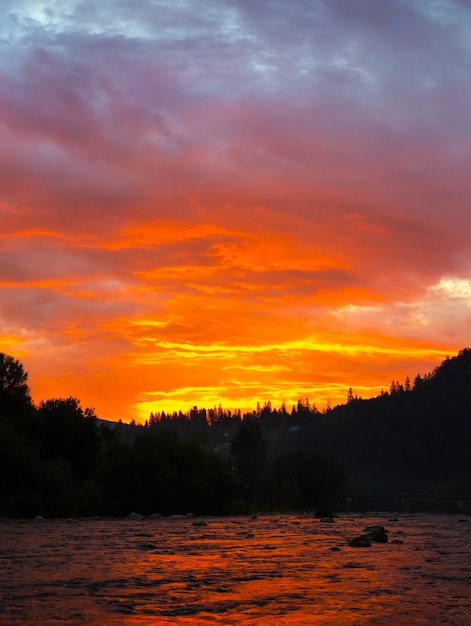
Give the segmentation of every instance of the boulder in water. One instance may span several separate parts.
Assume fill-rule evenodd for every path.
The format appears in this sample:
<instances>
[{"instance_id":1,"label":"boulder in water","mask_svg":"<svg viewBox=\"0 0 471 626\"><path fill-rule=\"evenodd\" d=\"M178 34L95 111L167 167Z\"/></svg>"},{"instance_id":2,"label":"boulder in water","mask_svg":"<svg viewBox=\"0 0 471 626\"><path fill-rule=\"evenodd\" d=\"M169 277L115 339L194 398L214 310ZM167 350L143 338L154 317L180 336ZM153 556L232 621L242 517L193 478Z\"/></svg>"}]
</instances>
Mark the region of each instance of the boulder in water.
<instances>
[{"instance_id":1,"label":"boulder in water","mask_svg":"<svg viewBox=\"0 0 471 626\"><path fill-rule=\"evenodd\" d=\"M371 541L379 543L388 543L388 537L386 532L383 526L377 525L367 526L363 531L369 536Z\"/></svg>"},{"instance_id":2,"label":"boulder in water","mask_svg":"<svg viewBox=\"0 0 471 626\"><path fill-rule=\"evenodd\" d=\"M348 542L348 546L353 547L362 547L360 548L367 547L371 547L371 541L369 535L361 535L357 537L355 537Z\"/></svg>"},{"instance_id":3,"label":"boulder in water","mask_svg":"<svg viewBox=\"0 0 471 626\"><path fill-rule=\"evenodd\" d=\"M125 519L130 520L140 521L144 519L144 516L138 513L132 512L127 516L127 518Z\"/></svg>"}]
</instances>

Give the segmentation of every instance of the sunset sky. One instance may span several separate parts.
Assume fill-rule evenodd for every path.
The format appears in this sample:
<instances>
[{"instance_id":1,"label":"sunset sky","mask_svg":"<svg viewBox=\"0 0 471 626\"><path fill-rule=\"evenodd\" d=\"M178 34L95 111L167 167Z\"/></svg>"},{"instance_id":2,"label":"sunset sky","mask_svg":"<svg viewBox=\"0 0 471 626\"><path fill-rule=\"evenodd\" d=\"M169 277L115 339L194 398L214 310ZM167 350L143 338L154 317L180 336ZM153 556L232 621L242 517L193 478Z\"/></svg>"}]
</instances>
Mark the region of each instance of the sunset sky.
<instances>
[{"instance_id":1,"label":"sunset sky","mask_svg":"<svg viewBox=\"0 0 471 626\"><path fill-rule=\"evenodd\" d=\"M423 374L471 343L471 10L467 0L79 0L2 0L0 24L0 349L24 363L34 401L73 395L104 419L145 421L150 412L215 406L249 408L269 400L276 406L306 396L320 408L345 402L349 388L366 399L388 389L392 380Z\"/></svg>"}]
</instances>

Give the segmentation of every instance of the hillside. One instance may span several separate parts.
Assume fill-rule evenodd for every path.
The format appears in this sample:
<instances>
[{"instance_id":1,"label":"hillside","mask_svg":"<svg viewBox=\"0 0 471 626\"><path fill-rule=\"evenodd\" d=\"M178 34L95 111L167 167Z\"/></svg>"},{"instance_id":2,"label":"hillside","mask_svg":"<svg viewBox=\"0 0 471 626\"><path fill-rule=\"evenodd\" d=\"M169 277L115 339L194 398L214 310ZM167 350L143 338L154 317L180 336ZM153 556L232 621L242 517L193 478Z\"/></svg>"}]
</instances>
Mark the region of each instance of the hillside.
<instances>
[{"instance_id":1,"label":"hillside","mask_svg":"<svg viewBox=\"0 0 471 626\"><path fill-rule=\"evenodd\" d=\"M471 493L471 349L464 349L455 357L446 360L431 373L423 378L417 377L408 391L400 384L390 392L369 400L355 399L324 414L313 414L309 420L304 419L300 428L277 441L272 453L276 455L288 448L292 450L301 447L333 450L344 465L347 472L357 489L382 490L408 489Z\"/></svg>"}]
</instances>

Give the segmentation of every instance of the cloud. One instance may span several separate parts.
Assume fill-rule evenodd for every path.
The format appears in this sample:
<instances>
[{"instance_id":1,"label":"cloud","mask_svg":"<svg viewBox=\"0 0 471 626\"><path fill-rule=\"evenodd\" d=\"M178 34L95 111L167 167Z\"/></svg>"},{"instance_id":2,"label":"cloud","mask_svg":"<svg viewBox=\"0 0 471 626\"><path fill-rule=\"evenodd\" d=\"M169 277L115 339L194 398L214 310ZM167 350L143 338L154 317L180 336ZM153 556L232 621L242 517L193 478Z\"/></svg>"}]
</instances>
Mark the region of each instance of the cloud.
<instances>
[{"instance_id":1,"label":"cloud","mask_svg":"<svg viewBox=\"0 0 471 626\"><path fill-rule=\"evenodd\" d=\"M469 325L467 293L471 264L469 195L470 63L468 7L460 2L425 3L415 0L308 1L254 0L176 2L49 2L6 0L0 34L0 318L3 346L26 355L37 395L76 386L71 392L110 416L122 410L129 418L138 405L141 416L152 399L168 402L222 398L249 403L264 390L279 399L309 391L332 403L356 382L367 395L413 367L425 368L463 347ZM123 398L117 398L104 372L120 382Z\"/></svg>"},{"instance_id":2,"label":"cloud","mask_svg":"<svg viewBox=\"0 0 471 626\"><path fill-rule=\"evenodd\" d=\"M471 318L471 283L469 279L447 276L439 279L437 283L426 288L421 298L407 302L361 306L349 305L332 310L333 315L340 318L352 328L374 329L380 324L383 331L392 335L396 333L403 337L433 341L436 340L437 329L442 329L443 336L458 345L466 345L467 339L466 334Z\"/></svg>"}]
</instances>

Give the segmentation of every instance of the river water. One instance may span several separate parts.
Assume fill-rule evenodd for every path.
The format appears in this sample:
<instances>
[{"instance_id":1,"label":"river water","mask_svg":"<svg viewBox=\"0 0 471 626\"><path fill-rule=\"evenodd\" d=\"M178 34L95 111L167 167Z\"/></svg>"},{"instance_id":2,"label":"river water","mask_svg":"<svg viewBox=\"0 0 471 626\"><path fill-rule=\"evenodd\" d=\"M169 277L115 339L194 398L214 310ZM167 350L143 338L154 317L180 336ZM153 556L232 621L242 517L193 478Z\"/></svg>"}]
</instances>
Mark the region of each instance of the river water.
<instances>
[{"instance_id":1,"label":"river water","mask_svg":"<svg viewBox=\"0 0 471 626\"><path fill-rule=\"evenodd\" d=\"M209 625L320 625L351 626L382 625L471 626L471 516L388 514L338 516L333 523L323 522L310 515L275 515L252 517L165 518L137 521L115 520L0 521L0 626L37 625L137 626L154 624ZM368 548L352 548L346 543L374 523L386 527L389 543L374 543Z\"/></svg>"}]
</instances>

